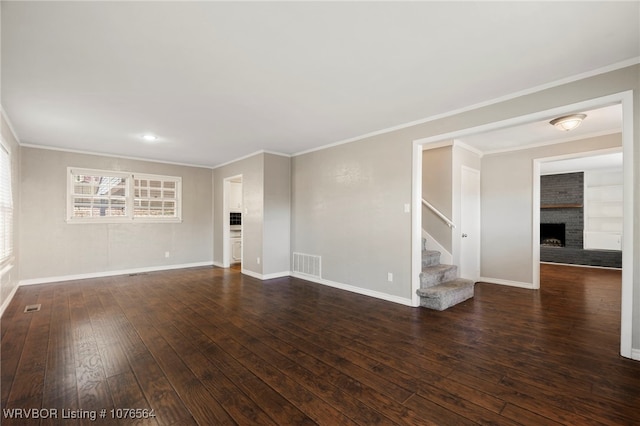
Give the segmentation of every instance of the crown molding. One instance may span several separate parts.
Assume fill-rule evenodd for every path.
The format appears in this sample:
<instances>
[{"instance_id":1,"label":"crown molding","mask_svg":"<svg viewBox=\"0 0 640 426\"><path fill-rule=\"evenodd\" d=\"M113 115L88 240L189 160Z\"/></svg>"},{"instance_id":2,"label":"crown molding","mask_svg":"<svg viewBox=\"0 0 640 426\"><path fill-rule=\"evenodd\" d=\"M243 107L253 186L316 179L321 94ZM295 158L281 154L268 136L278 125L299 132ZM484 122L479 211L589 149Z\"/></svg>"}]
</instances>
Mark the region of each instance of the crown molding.
<instances>
[{"instance_id":1,"label":"crown molding","mask_svg":"<svg viewBox=\"0 0 640 426\"><path fill-rule=\"evenodd\" d=\"M21 145L20 139L17 134L11 122L11 121L6 113L5 109L0 105L0 113L12 135L18 144L19 145Z\"/></svg>"},{"instance_id":2,"label":"crown molding","mask_svg":"<svg viewBox=\"0 0 640 426\"><path fill-rule=\"evenodd\" d=\"M21 147L47 150L80 154L122 159L146 162L151 163L165 164L179 166L208 169L212 169L212 166L176 162L144 158L140 157L119 155L99 152L70 149L66 148L55 147L33 144L21 144Z\"/></svg>"},{"instance_id":3,"label":"crown molding","mask_svg":"<svg viewBox=\"0 0 640 426\"><path fill-rule=\"evenodd\" d=\"M298 156L345 144L396 131L412 127L463 113L504 102L528 95L599 75L640 64L640 56L612 64L586 72L578 74L526 89L496 98L428 117L372 132L351 138L292 154L292 158Z\"/></svg>"},{"instance_id":4,"label":"crown molding","mask_svg":"<svg viewBox=\"0 0 640 426\"><path fill-rule=\"evenodd\" d=\"M259 150L241 157L237 158L215 166L211 167L213 170L224 167L231 164L262 154L268 154L291 158L292 155L278 152L274 151L264 150Z\"/></svg>"}]
</instances>

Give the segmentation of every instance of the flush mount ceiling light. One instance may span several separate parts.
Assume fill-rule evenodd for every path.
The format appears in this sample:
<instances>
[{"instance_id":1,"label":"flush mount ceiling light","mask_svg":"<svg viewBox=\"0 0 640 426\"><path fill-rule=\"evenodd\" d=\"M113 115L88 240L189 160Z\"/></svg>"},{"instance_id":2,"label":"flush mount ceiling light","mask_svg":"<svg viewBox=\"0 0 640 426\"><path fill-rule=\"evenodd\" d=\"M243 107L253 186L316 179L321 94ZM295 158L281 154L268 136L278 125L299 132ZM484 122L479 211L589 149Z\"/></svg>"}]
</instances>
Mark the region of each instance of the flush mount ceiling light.
<instances>
[{"instance_id":1,"label":"flush mount ceiling light","mask_svg":"<svg viewBox=\"0 0 640 426\"><path fill-rule=\"evenodd\" d=\"M146 141L151 142L157 141L158 139L158 137L154 135L150 134L145 134L141 137Z\"/></svg>"},{"instance_id":2,"label":"flush mount ceiling light","mask_svg":"<svg viewBox=\"0 0 640 426\"><path fill-rule=\"evenodd\" d=\"M558 129L562 131L569 131L574 129L579 126L586 116L586 114L574 114L572 115L564 116L556 118L550 121L550 124L554 126Z\"/></svg>"}]
</instances>

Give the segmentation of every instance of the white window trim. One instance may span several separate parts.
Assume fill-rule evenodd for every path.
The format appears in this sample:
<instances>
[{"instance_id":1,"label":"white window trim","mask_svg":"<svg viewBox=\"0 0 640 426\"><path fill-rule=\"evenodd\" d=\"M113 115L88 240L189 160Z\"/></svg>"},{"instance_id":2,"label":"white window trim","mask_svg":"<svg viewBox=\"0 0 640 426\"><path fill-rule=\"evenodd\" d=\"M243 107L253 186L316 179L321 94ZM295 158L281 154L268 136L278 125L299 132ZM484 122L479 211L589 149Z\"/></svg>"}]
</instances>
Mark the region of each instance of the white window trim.
<instances>
[{"instance_id":1,"label":"white window trim","mask_svg":"<svg viewBox=\"0 0 640 426\"><path fill-rule=\"evenodd\" d=\"M134 188L136 179L141 180L152 180L171 181L175 182L175 192L176 196L175 200L176 204L176 217L149 217L133 216L133 220L137 222L182 222L182 177L136 173L132 173L131 176L130 186L131 202L133 207L133 201L136 198ZM130 214L134 214L133 208Z\"/></svg>"},{"instance_id":2,"label":"white window trim","mask_svg":"<svg viewBox=\"0 0 640 426\"><path fill-rule=\"evenodd\" d=\"M66 222L69 224L85 224L89 223L96 224L121 223L182 223L182 178L177 176L158 175L150 174L143 174L130 172L92 169L73 167L67 167L67 199ZM124 216L73 217L73 187L74 183L72 176L79 174L96 175L103 175L116 177L120 177L126 179L125 202L125 211L128 213ZM176 182L176 217L134 217L134 185L135 179L146 179L168 181L172 181Z\"/></svg>"},{"instance_id":3,"label":"white window trim","mask_svg":"<svg viewBox=\"0 0 640 426\"><path fill-rule=\"evenodd\" d=\"M12 167L12 153L10 147L5 142L3 138L0 137L0 149L6 152L8 160L9 174L9 193L11 197L11 204L12 216L11 227L12 229L11 234L13 239L10 242L10 249L5 257L0 259L0 277L2 276L12 268L15 259L14 255L15 231L15 207L13 203L13 179L14 179ZM2 238L5 238L4 234Z\"/></svg>"}]
</instances>

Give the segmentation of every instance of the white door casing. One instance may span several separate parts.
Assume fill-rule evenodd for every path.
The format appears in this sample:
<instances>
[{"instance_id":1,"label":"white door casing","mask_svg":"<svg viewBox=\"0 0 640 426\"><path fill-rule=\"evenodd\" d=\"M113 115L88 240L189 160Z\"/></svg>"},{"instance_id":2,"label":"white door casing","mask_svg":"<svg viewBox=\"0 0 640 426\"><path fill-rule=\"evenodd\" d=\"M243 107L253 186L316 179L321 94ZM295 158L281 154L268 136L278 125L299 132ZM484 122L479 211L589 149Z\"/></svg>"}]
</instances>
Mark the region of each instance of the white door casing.
<instances>
[{"instance_id":1,"label":"white door casing","mask_svg":"<svg viewBox=\"0 0 640 426\"><path fill-rule=\"evenodd\" d=\"M229 268L232 262L233 253L230 228L229 214L231 210L238 211L237 201L237 196L231 194L237 192L237 188L232 188L232 184L238 181L242 182L242 175L237 175L235 176L228 177L223 180L223 230L223 245L222 243L223 252L222 267ZM242 200L242 191L240 188L240 203ZM232 202L237 205L232 206Z\"/></svg>"}]
</instances>

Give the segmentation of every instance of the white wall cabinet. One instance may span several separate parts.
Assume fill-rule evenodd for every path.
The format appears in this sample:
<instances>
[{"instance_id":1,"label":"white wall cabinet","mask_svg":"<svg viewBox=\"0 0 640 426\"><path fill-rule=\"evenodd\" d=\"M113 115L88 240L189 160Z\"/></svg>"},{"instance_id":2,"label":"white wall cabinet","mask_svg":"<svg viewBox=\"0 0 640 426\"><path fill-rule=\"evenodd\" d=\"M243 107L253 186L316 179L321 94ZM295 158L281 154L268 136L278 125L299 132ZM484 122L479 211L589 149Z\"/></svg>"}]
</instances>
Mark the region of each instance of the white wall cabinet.
<instances>
[{"instance_id":1,"label":"white wall cabinet","mask_svg":"<svg viewBox=\"0 0 640 426\"><path fill-rule=\"evenodd\" d=\"M241 238L230 238L231 263L238 263L242 261L242 242Z\"/></svg>"},{"instance_id":2,"label":"white wall cabinet","mask_svg":"<svg viewBox=\"0 0 640 426\"><path fill-rule=\"evenodd\" d=\"M623 201L623 175L621 169L608 169L604 170L590 171L585 173L585 216L584 249L622 250Z\"/></svg>"},{"instance_id":3,"label":"white wall cabinet","mask_svg":"<svg viewBox=\"0 0 640 426\"><path fill-rule=\"evenodd\" d=\"M229 210L236 212L241 212L242 208L242 182L230 182L228 203L229 201Z\"/></svg>"}]
</instances>

